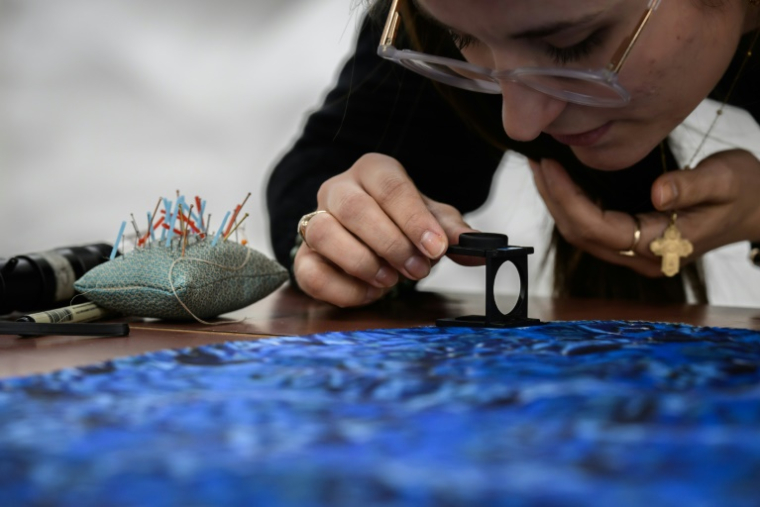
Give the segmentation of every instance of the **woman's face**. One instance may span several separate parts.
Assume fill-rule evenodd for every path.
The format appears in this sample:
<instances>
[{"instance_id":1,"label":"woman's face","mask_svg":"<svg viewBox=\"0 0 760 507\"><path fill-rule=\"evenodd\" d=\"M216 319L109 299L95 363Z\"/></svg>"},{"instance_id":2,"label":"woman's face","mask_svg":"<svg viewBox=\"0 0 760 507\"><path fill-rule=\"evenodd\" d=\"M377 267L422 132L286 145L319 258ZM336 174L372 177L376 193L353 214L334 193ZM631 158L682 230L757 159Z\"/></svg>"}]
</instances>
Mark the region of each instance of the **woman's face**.
<instances>
[{"instance_id":1,"label":"woman's face","mask_svg":"<svg viewBox=\"0 0 760 507\"><path fill-rule=\"evenodd\" d=\"M588 166L602 170L620 170L638 162L663 140L709 93L723 74L733 55L744 24L745 6L741 0L726 0L718 7L703 6L701 0L662 0L634 47L619 76L619 82L631 95L631 101L623 108L597 108L566 103L512 82L502 82L503 107L502 116L505 131L514 140L528 141L544 132L569 145L577 157ZM537 66L600 69L607 65L622 41L631 34L647 7L647 0L415 0L420 10L451 30L466 59L473 63L498 70Z\"/></svg>"}]
</instances>

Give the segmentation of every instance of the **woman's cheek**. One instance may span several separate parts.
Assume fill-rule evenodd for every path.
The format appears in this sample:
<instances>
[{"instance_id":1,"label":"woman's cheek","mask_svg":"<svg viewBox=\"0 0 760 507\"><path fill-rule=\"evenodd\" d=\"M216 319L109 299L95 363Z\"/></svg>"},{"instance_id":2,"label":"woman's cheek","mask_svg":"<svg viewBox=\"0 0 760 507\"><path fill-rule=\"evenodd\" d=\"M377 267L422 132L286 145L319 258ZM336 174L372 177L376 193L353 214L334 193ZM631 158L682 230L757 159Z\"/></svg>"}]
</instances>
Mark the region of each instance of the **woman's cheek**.
<instances>
[{"instance_id":1,"label":"woman's cheek","mask_svg":"<svg viewBox=\"0 0 760 507\"><path fill-rule=\"evenodd\" d=\"M488 47L481 43L477 43L462 49L461 52L465 60L473 64L491 69L495 68L494 61L492 53Z\"/></svg>"}]
</instances>

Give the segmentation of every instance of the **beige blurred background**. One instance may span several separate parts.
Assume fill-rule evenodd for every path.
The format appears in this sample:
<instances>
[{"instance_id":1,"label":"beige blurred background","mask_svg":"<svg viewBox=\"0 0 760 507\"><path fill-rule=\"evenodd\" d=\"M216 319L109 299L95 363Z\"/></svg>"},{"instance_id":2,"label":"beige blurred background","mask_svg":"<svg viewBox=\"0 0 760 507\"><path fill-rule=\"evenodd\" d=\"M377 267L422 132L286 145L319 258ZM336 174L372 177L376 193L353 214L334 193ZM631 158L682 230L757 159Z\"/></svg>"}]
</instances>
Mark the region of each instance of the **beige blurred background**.
<instances>
[{"instance_id":1,"label":"beige blurred background","mask_svg":"<svg viewBox=\"0 0 760 507\"><path fill-rule=\"evenodd\" d=\"M173 198L176 188L189 196L202 195L217 218L252 192L247 209L253 215L245 230L258 247L267 250L263 179L273 162L298 132L305 112L318 104L353 41L356 16L351 15L351 2L342 0L213 0L111 0L104 2L93 0L0 0L0 138L2 142L2 202L4 219L0 223L0 256L97 240L114 241L119 225L132 211L142 224L147 210L152 211L158 196Z\"/></svg>"},{"instance_id":2,"label":"beige blurred background","mask_svg":"<svg viewBox=\"0 0 760 507\"><path fill-rule=\"evenodd\" d=\"M160 195L172 198L177 188L190 197L200 193L217 221L251 191L245 233L253 247L271 256L264 200L264 183L274 163L292 143L309 111L318 106L350 51L362 13L359 0L110 0L106 2L94 0L0 0L0 257L92 242L114 242L120 223L133 212L141 225ZM523 158L509 154L498 175L489 204L468 218L480 230L508 233L513 244L533 245L537 253L530 258L531 294L550 294L550 275L540 269L551 224ZM746 245L734 245L711 254L706 269L713 282L710 295L715 304L760 306L760 269L751 267L746 259ZM462 268L444 260L421 287L483 292L484 271L478 268ZM504 294L518 291L515 269L507 264L499 274L497 290ZM718 148L735 135L725 132ZM694 128L682 134L688 143Z\"/></svg>"}]
</instances>

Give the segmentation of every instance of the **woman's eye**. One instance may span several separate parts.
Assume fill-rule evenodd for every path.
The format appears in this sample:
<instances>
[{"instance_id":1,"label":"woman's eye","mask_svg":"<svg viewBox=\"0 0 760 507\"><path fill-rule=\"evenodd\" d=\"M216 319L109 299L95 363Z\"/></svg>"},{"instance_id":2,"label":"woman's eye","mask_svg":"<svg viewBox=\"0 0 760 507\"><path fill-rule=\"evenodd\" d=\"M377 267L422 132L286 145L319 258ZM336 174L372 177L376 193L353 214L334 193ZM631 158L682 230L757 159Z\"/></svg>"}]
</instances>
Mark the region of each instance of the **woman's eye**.
<instances>
[{"instance_id":1,"label":"woman's eye","mask_svg":"<svg viewBox=\"0 0 760 507\"><path fill-rule=\"evenodd\" d=\"M560 48L550 45L546 45L546 51L552 58L555 64L562 65L580 60L590 55L595 48L602 45L603 40L599 30L582 41L571 46Z\"/></svg>"},{"instance_id":2,"label":"woman's eye","mask_svg":"<svg viewBox=\"0 0 760 507\"><path fill-rule=\"evenodd\" d=\"M453 42L460 51L477 42L477 40L473 37L468 35L457 33L453 31L449 31L451 37Z\"/></svg>"}]
</instances>

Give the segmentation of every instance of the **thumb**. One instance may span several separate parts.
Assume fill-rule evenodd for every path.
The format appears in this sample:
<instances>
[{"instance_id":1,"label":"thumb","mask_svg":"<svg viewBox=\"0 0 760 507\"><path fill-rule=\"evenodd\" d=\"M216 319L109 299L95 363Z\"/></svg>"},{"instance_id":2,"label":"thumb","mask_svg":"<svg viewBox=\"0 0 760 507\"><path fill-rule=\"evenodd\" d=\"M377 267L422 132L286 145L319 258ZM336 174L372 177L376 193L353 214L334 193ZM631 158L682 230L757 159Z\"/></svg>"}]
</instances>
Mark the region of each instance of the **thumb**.
<instances>
[{"instance_id":1,"label":"thumb","mask_svg":"<svg viewBox=\"0 0 760 507\"><path fill-rule=\"evenodd\" d=\"M428 206L431 212L443 229L447 237L449 245L455 245L459 243L459 238L460 234L468 232L478 232L466 223L461 213L454 207L446 204L429 201Z\"/></svg>"},{"instance_id":2,"label":"thumb","mask_svg":"<svg viewBox=\"0 0 760 507\"><path fill-rule=\"evenodd\" d=\"M671 173L668 173L657 178L653 184L651 190L651 197L652 203L657 210L664 211L672 209L678 205L679 190Z\"/></svg>"},{"instance_id":3,"label":"thumb","mask_svg":"<svg viewBox=\"0 0 760 507\"><path fill-rule=\"evenodd\" d=\"M445 232L450 246L459 244L459 237L462 233L475 232L479 232L466 223L461 213L455 208L449 205L428 200L428 207ZM485 259L454 255L449 257L456 262L463 265L482 265Z\"/></svg>"},{"instance_id":4,"label":"thumb","mask_svg":"<svg viewBox=\"0 0 760 507\"><path fill-rule=\"evenodd\" d=\"M687 208L703 204L724 202L731 198L728 181L721 165L706 163L702 163L694 169L688 169L670 172L659 177L652 185L651 194L652 203L657 210L664 211Z\"/></svg>"}]
</instances>

